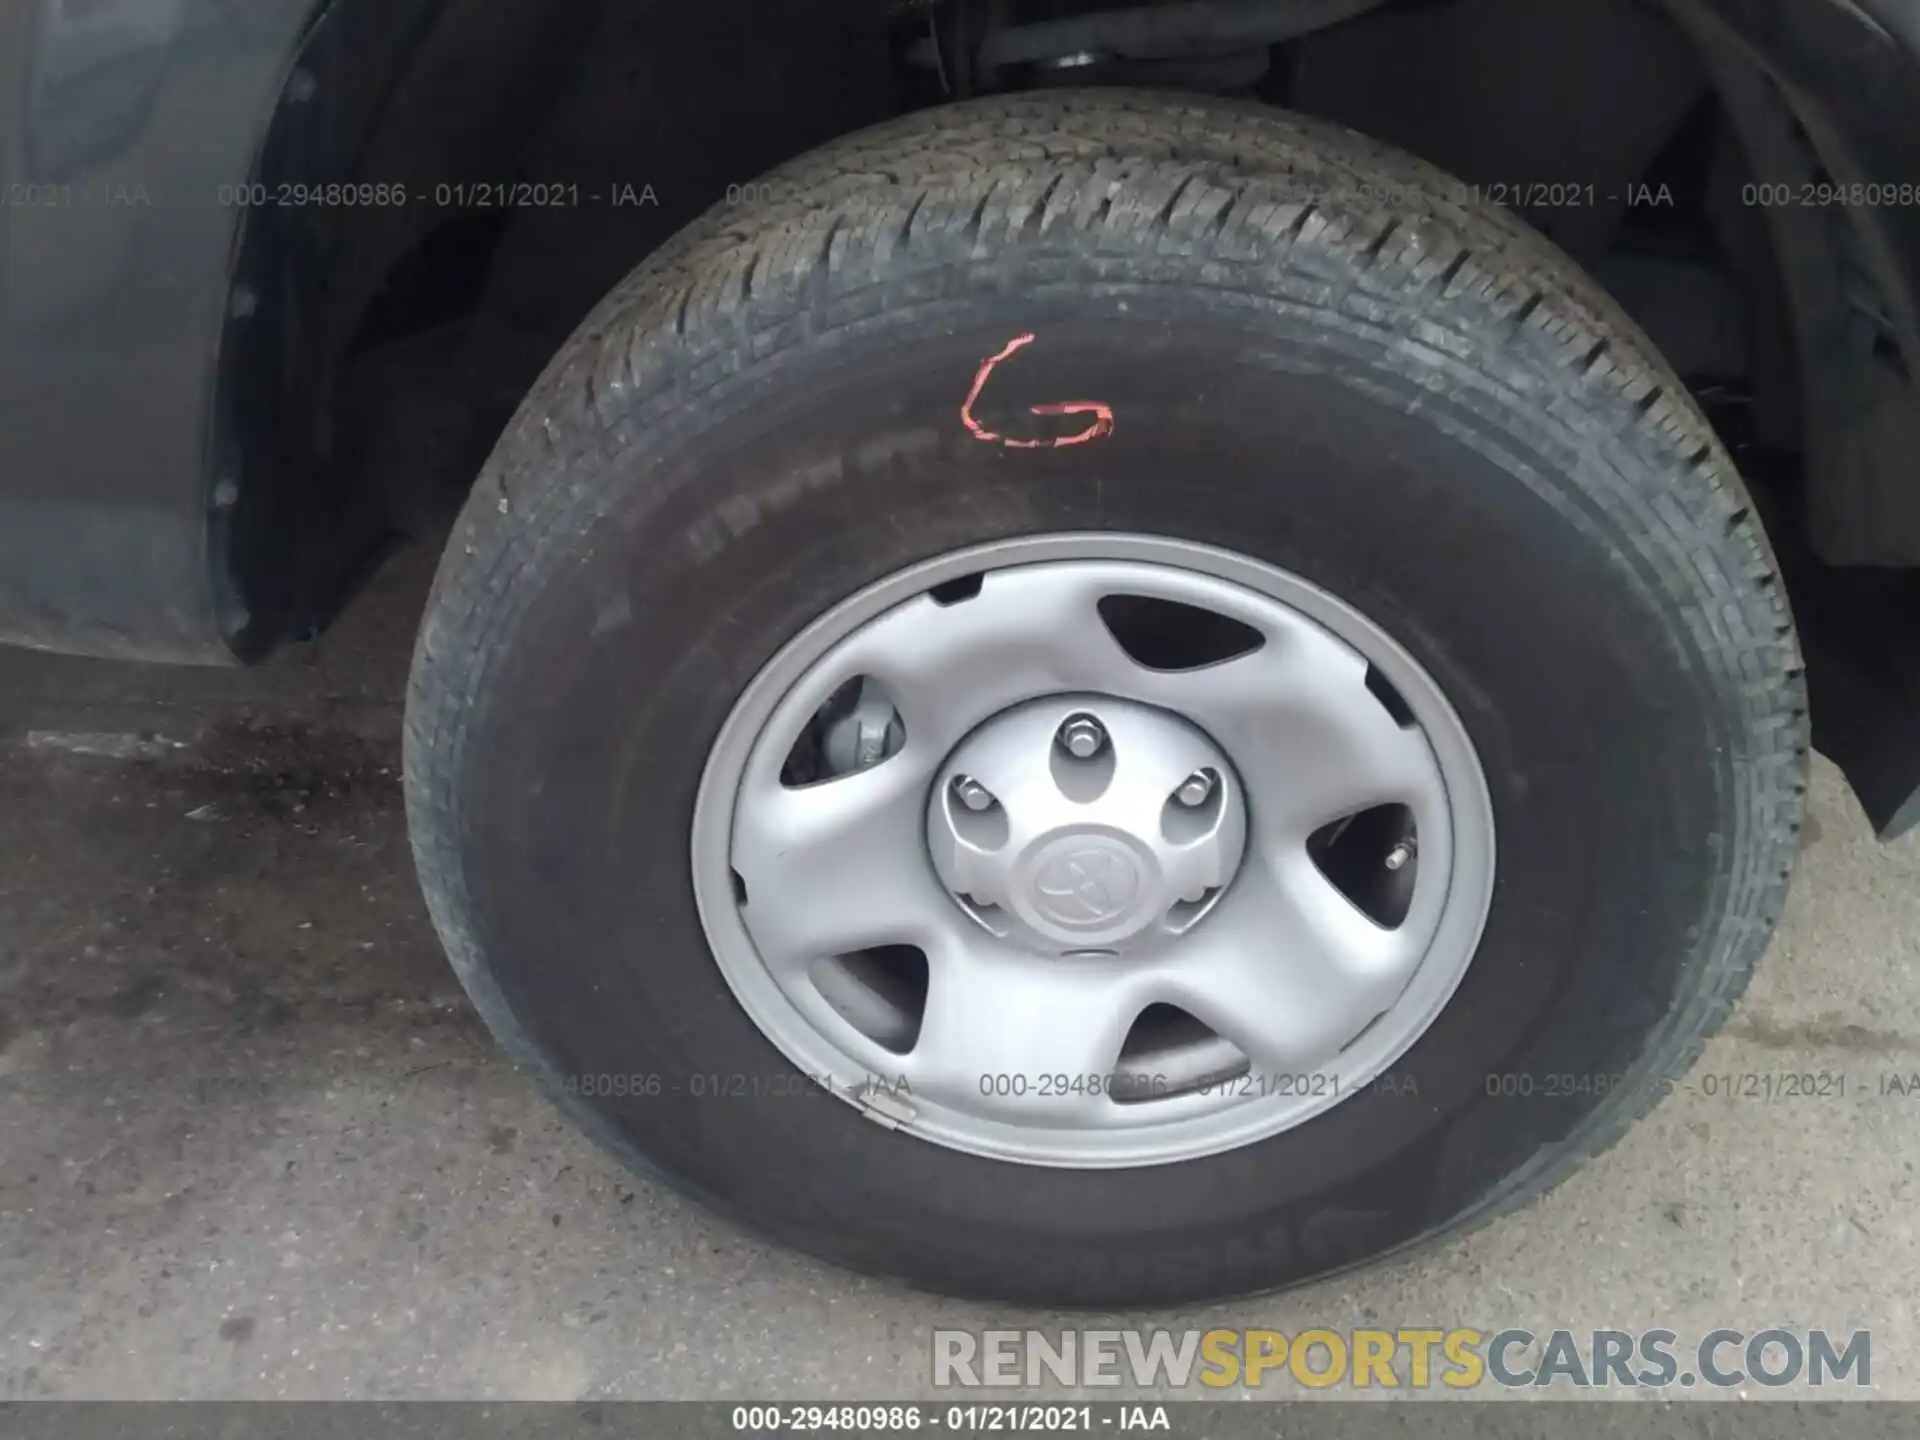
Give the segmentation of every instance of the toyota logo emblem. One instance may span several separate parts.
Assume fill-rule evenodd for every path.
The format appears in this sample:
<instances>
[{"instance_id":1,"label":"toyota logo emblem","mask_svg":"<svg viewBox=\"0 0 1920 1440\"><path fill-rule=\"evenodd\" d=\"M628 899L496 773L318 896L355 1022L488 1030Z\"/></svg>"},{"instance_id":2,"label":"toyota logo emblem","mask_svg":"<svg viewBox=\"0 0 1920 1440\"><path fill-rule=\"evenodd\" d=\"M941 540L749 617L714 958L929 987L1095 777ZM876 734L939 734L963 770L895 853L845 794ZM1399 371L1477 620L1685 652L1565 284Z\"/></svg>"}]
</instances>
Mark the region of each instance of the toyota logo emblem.
<instances>
[{"instance_id":1,"label":"toyota logo emblem","mask_svg":"<svg viewBox=\"0 0 1920 1440\"><path fill-rule=\"evenodd\" d=\"M1051 856L1035 877L1035 906L1041 915L1056 924L1078 928L1098 926L1113 921L1130 907L1141 890L1139 862L1126 848L1110 840L1090 839Z\"/></svg>"}]
</instances>

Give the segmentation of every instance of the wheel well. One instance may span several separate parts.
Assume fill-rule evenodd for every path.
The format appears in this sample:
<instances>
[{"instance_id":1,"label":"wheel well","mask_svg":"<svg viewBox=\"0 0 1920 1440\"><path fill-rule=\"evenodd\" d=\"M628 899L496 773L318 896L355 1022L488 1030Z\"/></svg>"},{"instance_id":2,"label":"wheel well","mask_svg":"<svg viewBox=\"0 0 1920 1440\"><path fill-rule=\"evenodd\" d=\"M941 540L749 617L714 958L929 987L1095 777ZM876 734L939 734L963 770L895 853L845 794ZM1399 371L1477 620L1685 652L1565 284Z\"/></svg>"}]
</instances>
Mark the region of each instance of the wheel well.
<instances>
[{"instance_id":1,"label":"wheel well","mask_svg":"<svg viewBox=\"0 0 1920 1440\"><path fill-rule=\"evenodd\" d=\"M246 229L238 282L260 289L275 323L255 326L228 357L232 462L245 483L228 540L227 578L246 620L243 652L324 620L359 566L395 531L433 531L452 514L522 392L601 295L688 219L748 190L768 167L851 129L958 94L998 87L1112 82L1237 91L1339 121L1427 158L1546 231L1615 293L1694 390L1754 484L1775 534L1818 536L1829 559L1920 562L1920 533L1901 553L1862 555L1857 493L1878 497L1875 449L1834 452L1825 413L1856 402L1807 375L1808 332L1841 324L1818 307L1844 306L1856 364L1841 386L1910 386L1892 303L1844 247L1844 227L1785 233L1741 194L1812 152L1776 86L1703 21L1695 0L1560 0L1229 0L1210 9L1258 21L1211 46L1115 39L1116 10L1083 0L841 0L827 7L761 6L747 27L726 7L494 0L337 0L311 38L262 161L263 176L407 186L408 203L341 208L316 225L269 212ZM1164 40L1172 5L1148 17ZM286 536L298 533L301 561L288 564Z\"/></svg>"}]
</instances>

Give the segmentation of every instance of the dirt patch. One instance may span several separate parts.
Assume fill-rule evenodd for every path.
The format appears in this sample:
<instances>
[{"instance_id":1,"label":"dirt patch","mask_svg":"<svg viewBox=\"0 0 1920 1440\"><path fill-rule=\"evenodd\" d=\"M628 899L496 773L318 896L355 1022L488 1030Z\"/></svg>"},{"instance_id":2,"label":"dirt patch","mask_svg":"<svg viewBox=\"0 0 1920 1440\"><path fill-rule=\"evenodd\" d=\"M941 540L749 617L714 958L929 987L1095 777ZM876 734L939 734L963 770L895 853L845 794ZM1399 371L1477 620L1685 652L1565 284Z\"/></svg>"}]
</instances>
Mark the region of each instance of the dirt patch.
<instances>
[{"instance_id":1,"label":"dirt patch","mask_svg":"<svg viewBox=\"0 0 1920 1440\"><path fill-rule=\"evenodd\" d=\"M218 720L209 726L198 745L161 764L168 769L179 768L203 781L211 804L277 818L313 813L398 809L402 803L399 736L384 740L317 722L264 721L242 716Z\"/></svg>"},{"instance_id":2,"label":"dirt patch","mask_svg":"<svg viewBox=\"0 0 1920 1440\"><path fill-rule=\"evenodd\" d=\"M192 802L186 818L206 822L257 816L277 820L399 810L402 806L400 737L397 732L376 734L326 720L279 716L267 720L242 711L210 719L192 742L159 741L150 736L99 734L61 735L38 731L12 755L19 763L43 767L88 766L94 774L113 773L120 788L140 789Z\"/></svg>"}]
</instances>

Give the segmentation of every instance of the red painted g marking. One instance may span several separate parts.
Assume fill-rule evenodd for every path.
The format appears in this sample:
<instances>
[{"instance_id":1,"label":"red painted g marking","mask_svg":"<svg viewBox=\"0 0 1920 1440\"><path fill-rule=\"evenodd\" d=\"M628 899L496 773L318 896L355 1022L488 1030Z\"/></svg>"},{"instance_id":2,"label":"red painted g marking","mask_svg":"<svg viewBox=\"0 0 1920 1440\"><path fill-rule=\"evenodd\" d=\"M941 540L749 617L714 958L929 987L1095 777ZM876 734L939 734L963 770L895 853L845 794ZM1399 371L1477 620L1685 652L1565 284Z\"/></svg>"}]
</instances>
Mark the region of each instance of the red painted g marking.
<instances>
[{"instance_id":1,"label":"red painted g marking","mask_svg":"<svg viewBox=\"0 0 1920 1440\"><path fill-rule=\"evenodd\" d=\"M1110 435L1114 428L1114 415L1109 405L1094 401L1073 401L1031 406L1030 413L1042 416L1065 415L1091 415L1093 419L1080 433L1066 436L1031 439L1008 438L985 428L973 417L972 410L995 367L1036 338L1030 333L1014 338L998 353L982 362L960 411L961 421L976 439L1016 449L1051 449L1081 444Z\"/></svg>"}]
</instances>

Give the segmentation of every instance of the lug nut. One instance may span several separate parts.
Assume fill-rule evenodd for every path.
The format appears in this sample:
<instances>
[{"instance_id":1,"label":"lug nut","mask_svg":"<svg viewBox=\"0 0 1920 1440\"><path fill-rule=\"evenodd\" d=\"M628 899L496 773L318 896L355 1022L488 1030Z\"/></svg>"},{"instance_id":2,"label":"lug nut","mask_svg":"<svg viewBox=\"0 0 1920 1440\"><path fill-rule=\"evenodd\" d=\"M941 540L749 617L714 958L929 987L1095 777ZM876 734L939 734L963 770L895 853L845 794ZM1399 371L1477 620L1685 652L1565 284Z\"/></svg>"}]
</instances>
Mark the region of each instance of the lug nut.
<instances>
[{"instance_id":1,"label":"lug nut","mask_svg":"<svg viewBox=\"0 0 1920 1440\"><path fill-rule=\"evenodd\" d=\"M1212 794L1215 782L1211 773L1205 770L1197 770L1177 787L1174 798L1184 807L1192 808L1202 805Z\"/></svg>"},{"instance_id":2,"label":"lug nut","mask_svg":"<svg viewBox=\"0 0 1920 1440\"><path fill-rule=\"evenodd\" d=\"M1107 743L1106 732L1100 722L1091 715L1079 714L1070 717L1062 724L1057 735L1058 743L1077 759L1089 759L1100 753Z\"/></svg>"},{"instance_id":3,"label":"lug nut","mask_svg":"<svg viewBox=\"0 0 1920 1440\"><path fill-rule=\"evenodd\" d=\"M957 797L969 811L981 812L995 804L995 797L982 785L970 776L961 775L954 778L952 787Z\"/></svg>"},{"instance_id":4,"label":"lug nut","mask_svg":"<svg viewBox=\"0 0 1920 1440\"><path fill-rule=\"evenodd\" d=\"M1384 859L1385 868L1389 871L1397 872L1416 856L1417 849L1414 841L1409 840L1397 843Z\"/></svg>"}]
</instances>

